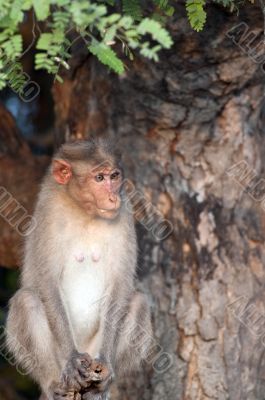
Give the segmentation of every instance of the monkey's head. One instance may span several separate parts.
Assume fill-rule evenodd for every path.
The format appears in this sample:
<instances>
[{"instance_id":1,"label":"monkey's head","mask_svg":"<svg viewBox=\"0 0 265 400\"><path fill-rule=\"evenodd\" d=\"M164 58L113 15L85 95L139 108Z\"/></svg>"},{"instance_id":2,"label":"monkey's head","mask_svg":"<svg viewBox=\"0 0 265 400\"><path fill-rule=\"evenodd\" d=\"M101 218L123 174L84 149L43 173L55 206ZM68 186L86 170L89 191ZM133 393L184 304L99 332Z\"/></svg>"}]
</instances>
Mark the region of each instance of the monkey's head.
<instances>
[{"instance_id":1,"label":"monkey's head","mask_svg":"<svg viewBox=\"0 0 265 400\"><path fill-rule=\"evenodd\" d=\"M101 139L91 139L86 141L78 141L64 144L53 158L51 172L54 179L58 185L64 186L65 192L87 213L93 217L98 217L108 219L114 219L119 213L121 205L121 195L122 171L120 165L120 155L115 149L111 142Z\"/></svg>"}]
</instances>

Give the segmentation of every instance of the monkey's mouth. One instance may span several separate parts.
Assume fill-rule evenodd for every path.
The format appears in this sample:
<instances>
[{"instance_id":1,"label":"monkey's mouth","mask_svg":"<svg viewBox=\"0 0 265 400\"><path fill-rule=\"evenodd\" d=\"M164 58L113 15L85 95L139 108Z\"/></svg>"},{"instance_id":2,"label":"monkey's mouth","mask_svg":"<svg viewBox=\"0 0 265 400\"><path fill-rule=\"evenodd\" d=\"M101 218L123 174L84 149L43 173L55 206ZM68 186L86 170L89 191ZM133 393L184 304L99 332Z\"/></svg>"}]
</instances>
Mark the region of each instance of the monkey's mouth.
<instances>
[{"instance_id":1,"label":"monkey's mouth","mask_svg":"<svg viewBox=\"0 0 265 400\"><path fill-rule=\"evenodd\" d=\"M119 208L113 208L111 209L98 209L99 212L104 214L105 213L111 212L115 212L119 211Z\"/></svg>"},{"instance_id":2,"label":"monkey's mouth","mask_svg":"<svg viewBox=\"0 0 265 400\"><path fill-rule=\"evenodd\" d=\"M101 213L105 213L109 211L104 209L103 209L99 209L97 210Z\"/></svg>"}]
</instances>

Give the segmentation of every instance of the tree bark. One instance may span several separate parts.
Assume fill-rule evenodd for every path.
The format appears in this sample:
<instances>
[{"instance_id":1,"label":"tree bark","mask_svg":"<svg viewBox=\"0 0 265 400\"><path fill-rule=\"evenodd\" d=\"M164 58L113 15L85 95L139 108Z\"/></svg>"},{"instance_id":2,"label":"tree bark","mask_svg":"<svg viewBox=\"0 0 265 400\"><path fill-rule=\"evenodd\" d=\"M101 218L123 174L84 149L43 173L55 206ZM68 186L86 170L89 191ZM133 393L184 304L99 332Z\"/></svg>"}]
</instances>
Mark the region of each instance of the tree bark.
<instances>
[{"instance_id":1,"label":"tree bark","mask_svg":"<svg viewBox=\"0 0 265 400\"><path fill-rule=\"evenodd\" d=\"M163 373L156 370L151 363L146 363L143 371L138 376L127 376L114 391L113 400L210 399L263 399L265 364L263 360L264 347L260 337L252 329L256 318L264 315L263 289L265 276L264 259L265 218L261 203L254 200L227 172L233 165L244 160L261 178L264 171L264 76L259 64L255 62L226 35L227 31L243 20L262 38L262 12L253 6L243 10L239 18L216 8L211 10L205 32L199 34L191 32L183 9L178 9L176 20L171 25L175 43L173 49L164 52L158 65L137 58L126 74L120 78L109 73L92 58L77 66L73 74L66 77L63 85L54 87L57 121L57 137L107 134L115 138L123 151L127 174L143 195L142 203L148 208L151 202L158 214L173 224L173 232L164 240L157 240L138 215L138 228L140 240L139 273L141 286L148 295L152 305L155 337L163 350L172 356L172 366ZM255 313L245 315L245 305L251 299Z\"/></svg>"},{"instance_id":2,"label":"tree bark","mask_svg":"<svg viewBox=\"0 0 265 400\"><path fill-rule=\"evenodd\" d=\"M137 58L123 77L110 74L92 58L76 63L63 85L55 84L54 89L57 146L64 138L106 134L115 138L123 151L126 170L141 195L136 207L137 228L139 235L139 285L148 295L152 306L155 340L172 358L172 364L163 374L153 362L147 362L140 374L126 377L113 390L113 400L209 399L258 400L263 399L265 366L264 357L264 258L265 217L262 202L262 181L264 174L264 75L258 62L247 55L253 34L241 49L225 34L235 25L244 20L257 34L255 44L262 38L262 12L253 5L242 11L239 18L215 8L210 11L205 32L199 34L191 32L183 8L179 8L171 27L175 42L173 49L162 53L161 60L157 65ZM33 156L18 134L10 114L0 108L0 187L5 187L30 213L40 178L48 161ZM1 217L0 266L18 266L21 236ZM173 231L165 240L159 240L154 233L154 226L161 218L173 226ZM248 176L242 179L242 171L232 167L240 162L249 167ZM249 177L260 187L258 192L249 189ZM151 213L151 225L146 223L146 215Z\"/></svg>"},{"instance_id":3,"label":"tree bark","mask_svg":"<svg viewBox=\"0 0 265 400\"><path fill-rule=\"evenodd\" d=\"M9 267L15 267L21 264L22 253L21 248L23 241L23 236L19 228L19 214L17 219L11 217L11 207L15 210L24 207L24 215L31 215L33 208L40 181L48 162L47 157L35 157L19 133L14 120L10 113L0 103L0 230L1 234L0 247L0 266Z\"/></svg>"}]
</instances>

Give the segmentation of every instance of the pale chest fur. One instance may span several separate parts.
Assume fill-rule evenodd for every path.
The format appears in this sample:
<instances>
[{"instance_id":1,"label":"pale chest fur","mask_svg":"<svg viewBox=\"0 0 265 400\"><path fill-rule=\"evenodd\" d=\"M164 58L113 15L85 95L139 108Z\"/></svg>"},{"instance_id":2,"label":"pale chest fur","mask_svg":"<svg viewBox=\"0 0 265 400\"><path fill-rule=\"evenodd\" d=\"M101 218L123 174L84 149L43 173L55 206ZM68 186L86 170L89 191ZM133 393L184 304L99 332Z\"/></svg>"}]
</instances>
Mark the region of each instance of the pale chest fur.
<instances>
[{"instance_id":1,"label":"pale chest fur","mask_svg":"<svg viewBox=\"0 0 265 400\"><path fill-rule=\"evenodd\" d=\"M116 279L123 276L123 270L126 269L125 260L125 239L124 232L120 232L115 226L102 223L96 227L90 226L89 229L80 228L76 232L74 241L69 242L65 256L65 265L63 270L61 287L62 295L76 343L80 350L85 350L87 345L97 333L100 327L100 308L105 296ZM66 229L63 236L64 240L68 243L68 235L70 232ZM73 237L73 231L70 236Z\"/></svg>"}]
</instances>

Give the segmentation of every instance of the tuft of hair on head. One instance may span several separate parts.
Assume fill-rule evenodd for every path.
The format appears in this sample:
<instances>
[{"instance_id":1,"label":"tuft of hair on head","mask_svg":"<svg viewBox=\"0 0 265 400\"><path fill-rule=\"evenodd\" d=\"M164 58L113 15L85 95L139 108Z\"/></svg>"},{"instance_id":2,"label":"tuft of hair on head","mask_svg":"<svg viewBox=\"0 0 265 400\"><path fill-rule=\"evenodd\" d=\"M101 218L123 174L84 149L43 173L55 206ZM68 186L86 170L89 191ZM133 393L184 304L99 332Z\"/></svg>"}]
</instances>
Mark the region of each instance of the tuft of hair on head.
<instances>
[{"instance_id":1,"label":"tuft of hair on head","mask_svg":"<svg viewBox=\"0 0 265 400\"><path fill-rule=\"evenodd\" d=\"M91 136L90 138L82 140L78 140L70 141L62 145L61 147L55 155L54 158L61 159L71 162L80 161L87 162L94 166L105 163L119 166L121 162L121 154L118 150L113 140L107 138L95 137Z\"/></svg>"}]
</instances>

